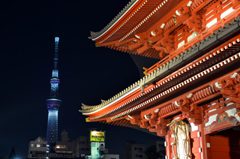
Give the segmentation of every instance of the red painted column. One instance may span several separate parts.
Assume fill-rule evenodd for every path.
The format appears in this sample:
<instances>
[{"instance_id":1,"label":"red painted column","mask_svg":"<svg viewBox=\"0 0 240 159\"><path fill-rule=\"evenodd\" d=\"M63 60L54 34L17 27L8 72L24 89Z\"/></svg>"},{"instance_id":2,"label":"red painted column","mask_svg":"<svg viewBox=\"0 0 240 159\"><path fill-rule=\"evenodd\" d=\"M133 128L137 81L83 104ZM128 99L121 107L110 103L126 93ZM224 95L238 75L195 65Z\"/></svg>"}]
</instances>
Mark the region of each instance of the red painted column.
<instances>
[{"instance_id":1,"label":"red painted column","mask_svg":"<svg viewBox=\"0 0 240 159\"><path fill-rule=\"evenodd\" d=\"M169 131L168 131L166 136L165 137L165 143L166 153L166 157L164 158L168 159L171 159L171 151L170 138L171 136Z\"/></svg>"},{"instance_id":2,"label":"red painted column","mask_svg":"<svg viewBox=\"0 0 240 159\"><path fill-rule=\"evenodd\" d=\"M200 125L195 125L194 123L190 123L191 127L191 133L190 133L192 145L192 153L195 159L206 159L204 154L206 153L204 138L204 133L202 128L202 124Z\"/></svg>"}]
</instances>

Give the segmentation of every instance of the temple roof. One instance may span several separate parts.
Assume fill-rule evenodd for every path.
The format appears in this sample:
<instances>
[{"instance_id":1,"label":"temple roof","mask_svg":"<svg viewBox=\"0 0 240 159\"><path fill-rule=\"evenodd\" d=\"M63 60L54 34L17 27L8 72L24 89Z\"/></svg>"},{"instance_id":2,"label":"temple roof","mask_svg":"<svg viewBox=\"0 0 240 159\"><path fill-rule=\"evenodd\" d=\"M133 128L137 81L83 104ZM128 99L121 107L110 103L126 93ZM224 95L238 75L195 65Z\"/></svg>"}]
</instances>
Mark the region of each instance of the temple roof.
<instances>
[{"instance_id":1,"label":"temple roof","mask_svg":"<svg viewBox=\"0 0 240 159\"><path fill-rule=\"evenodd\" d=\"M131 0L121 12L107 25L101 31L97 32L90 32L91 36L89 38L96 42L96 45L99 46L108 47L115 50L152 58L159 59L159 52L152 48L146 50L140 53L137 50L128 48L128 44L122 46L122 43L127 43L138 39L140 34L144 33L162 18L167 15L167 13L177 5L181 0L158 0L160 1L154 0Z\"/></svg>"},{"instance_id":2,"label":"temple roof","mask_svg":"<svg viewBox=\"0 0 240 159\"><path fill-rule=\"evenodd\" d=\"M92 115L104 109L108 110L103 113L97 115L92 118L97 120L109 114L114 112L132 102L135 101L158 87L161 87L173 79L182 74L186 72L187 69L192 68L195 60L197 56L203 55L204 52L215 43L219 43L221 38L217 33L224 32L229 36L235 32L240 30L233 27L231 29L227 28L221 28L213 34L209 36L203 41L197 43L193 46L182 53L178 55L171 59L169 59L163 62L150 73L145 76L133 84L111 98L107 100L102 100L100 104L91 106L83 104L80 111L85 115ZM217 53L225 51L221 48L227 48L231 45L227 43L226 46L222 46L215 49ZM117 108L111 109L106 109L107 108L112 106L121 101L124 101L128 103L121 103ZM239 39L235 40L236 41L230 40L232 45L239 45ZM171 74L178 69L177 75L170 75L173 77L166 77ZM155 85L146 91L143 90L150 85ZM138 96L133 96L136 92L140 92ZM234 20L230 23L238 23L237 20ZM207 60L209 55L205 55ZM130 97L130 101L128 98L126 101L126 97ZM213 51L209 52L213 54ZM214 39L216 41L211 41ZM195 64L196 66L200 64ZM200 62L195 62L198 63Z\"/></svg>"},{"instance_id":3,"label":"temple roof","mask_svg":"<svg viewBox=\"0 0 240 159\"><path fill-rule=\"evenodd\" d=\"M124 125L126 124L128 119L133 121L138 119L142 112L151 107L155 108L157 103L165 107L166 100L170 101L170 107L172 107L172 99L178 98L179 95L186 95L184 91L196 89L195 94L201 93L200 85L207 81L203 78L217 78L212 76L215 72L222 73L219 68L224 69L229 66L234 64L240 56L239 52L240 40L238 35L240 31L240 19L239 15L240 9L240 2L239 7L231 1L227 0L221 3L209 0L204 1L200 0L186 0L182 1L178 0L138 0L130 2L113 21L101 31L95 34L92 38L98 46L102 46L117 50L155 58L161 56L161 60L147 70L145 76L133 84L111 98L103 101L98 105L91 106L83 104L80 111L85 115L89 116L88 121L98 121L110 123L116 121ZM214 12L216 6L222 11L217 13ZM211 92L212 86L206 86Z\"/></svg>"},{"instance_id":4,"label":"temple roof","mask_svg":"<svg viewBox=\"0 0 240 159\"><path fill-rule=\"evenodd\" d=\"M93 40L97 39L98 38L114 25L130 8L138 1L140 0L131 0L119 13L112 21L101 30L99 32L95 32L91 31L90 34L92 36L88 37Z\"/></svg>"}]
</instances>

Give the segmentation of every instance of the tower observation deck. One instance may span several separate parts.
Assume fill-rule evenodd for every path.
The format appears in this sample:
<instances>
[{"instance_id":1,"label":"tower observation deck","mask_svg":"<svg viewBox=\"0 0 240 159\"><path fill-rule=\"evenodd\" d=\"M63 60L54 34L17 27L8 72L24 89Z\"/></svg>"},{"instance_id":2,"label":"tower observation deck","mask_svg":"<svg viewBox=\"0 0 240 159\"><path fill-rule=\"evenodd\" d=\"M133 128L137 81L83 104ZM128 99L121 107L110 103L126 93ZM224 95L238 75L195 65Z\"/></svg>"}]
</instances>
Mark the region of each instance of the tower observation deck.
<instances>
[{"instance_id":1,"label":"tower observation deck","mask_svg":"<svg viewBox=\"0 0 240 159\"><path fill-rule=\"evenodd\" d=\"M47 142L50 146L50 150L51 149L51 145L53 145L57 142L58 138L58 112L60 105L61 101L58 97L59 83L60 83L58 71L58 53L59 41L59 37L55 37L55 44L53 62L53 68L51 77L50 81L51 89L50 93L50 97L51 98L47 99L48 119L47 132Z\"/></svg>"}]
</instances>

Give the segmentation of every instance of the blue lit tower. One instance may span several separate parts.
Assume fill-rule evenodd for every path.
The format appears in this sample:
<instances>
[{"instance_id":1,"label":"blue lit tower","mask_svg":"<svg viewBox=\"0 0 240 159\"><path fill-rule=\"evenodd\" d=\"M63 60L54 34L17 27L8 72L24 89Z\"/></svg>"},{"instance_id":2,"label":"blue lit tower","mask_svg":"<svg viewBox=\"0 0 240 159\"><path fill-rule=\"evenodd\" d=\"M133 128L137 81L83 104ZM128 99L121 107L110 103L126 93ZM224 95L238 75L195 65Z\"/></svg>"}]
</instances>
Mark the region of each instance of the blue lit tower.
<instances>
[{"instance_id":1,"label":"blue lit tower","mask_svg":"<svg viewBox=\"0 0 240 159\"><path fill-rule=\"evenodd\" d=\"M58 110L60 106L61 100L58 99L58 94L60 79L59 81L58 68L58 51L59 41L59 37L55 37L55 46L54 50L53 67L52 74L50 82L51 86L51 90L50 97L51 98L47 99L48 116L47 135L47 141L50 146L50 150L52 148L52 144L53 145L57 142L58 138Z\"/></svg>"}]
</instances>

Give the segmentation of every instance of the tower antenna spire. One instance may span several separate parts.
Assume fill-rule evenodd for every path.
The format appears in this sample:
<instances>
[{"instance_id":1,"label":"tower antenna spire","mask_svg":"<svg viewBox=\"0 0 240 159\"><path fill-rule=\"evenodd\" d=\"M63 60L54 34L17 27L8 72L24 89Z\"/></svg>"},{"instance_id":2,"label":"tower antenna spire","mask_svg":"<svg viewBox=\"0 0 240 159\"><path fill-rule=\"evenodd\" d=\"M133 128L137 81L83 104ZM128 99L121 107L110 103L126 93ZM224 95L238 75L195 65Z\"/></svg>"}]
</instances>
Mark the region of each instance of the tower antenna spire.
<instances>
[{"instance_id":1,"label":"tower antenna spire","mask_svg":"<svg viewBox=\"0 0 240 159\"><path fill-rule=\"evenodd\" d=\"M57 69L58 61L58 56L59 44L60 38L59 37L55 37L54 39L55 43L54 52L54 69Z\"/></svg>"}]
</instances>

